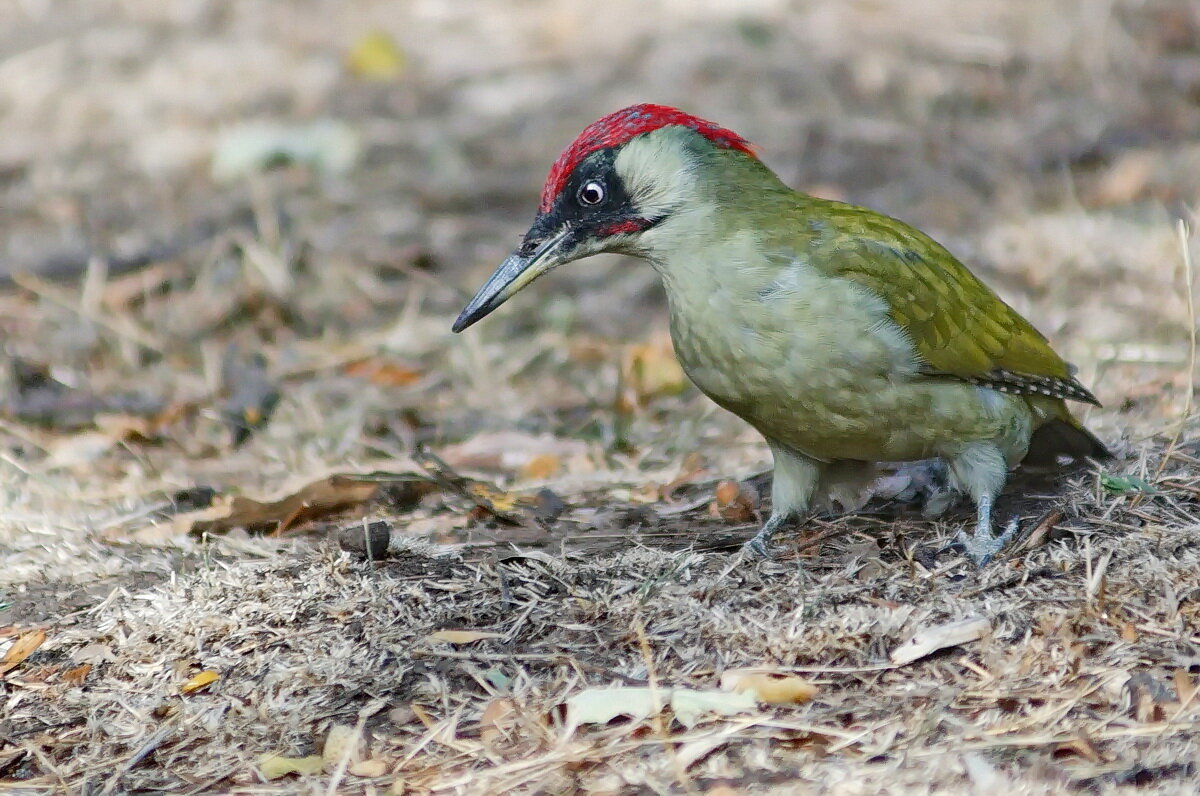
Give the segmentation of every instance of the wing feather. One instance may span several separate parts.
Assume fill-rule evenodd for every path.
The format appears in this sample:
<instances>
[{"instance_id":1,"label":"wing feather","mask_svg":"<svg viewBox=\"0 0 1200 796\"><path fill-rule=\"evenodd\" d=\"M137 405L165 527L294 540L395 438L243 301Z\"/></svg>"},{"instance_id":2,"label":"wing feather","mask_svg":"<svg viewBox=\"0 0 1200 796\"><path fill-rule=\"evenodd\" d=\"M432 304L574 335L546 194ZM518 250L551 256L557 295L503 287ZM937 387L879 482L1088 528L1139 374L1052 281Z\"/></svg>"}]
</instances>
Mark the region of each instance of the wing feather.
<instances>
[{"instance_id":1,"label":"wing feather","mask_svg":"<svg viewBox=\"0 0 1200 796\"><path fill-rule=\"evenodd\" d=\"M887 303L892 319L910 336L929 375L948 376L1015 394L1042 395L1097 404L1095 397L1073 377L1071 367L1051 348L1046 338L936 241L904 223L863 208L824 200L810 199L820 205L820 223L806 225L813 233L808 242L811 264L858 283L879 295ZM801 203L801 213L812 214L812 205Z\"/></svg>"}]
</instances>

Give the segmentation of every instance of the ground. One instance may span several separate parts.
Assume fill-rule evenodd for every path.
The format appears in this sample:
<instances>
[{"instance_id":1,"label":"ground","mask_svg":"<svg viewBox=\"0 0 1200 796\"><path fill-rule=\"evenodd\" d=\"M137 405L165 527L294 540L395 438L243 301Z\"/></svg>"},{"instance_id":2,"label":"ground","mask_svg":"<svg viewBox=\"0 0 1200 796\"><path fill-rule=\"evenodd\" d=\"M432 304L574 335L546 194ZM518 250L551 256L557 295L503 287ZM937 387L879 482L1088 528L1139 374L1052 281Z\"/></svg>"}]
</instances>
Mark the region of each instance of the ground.
<instances>
[{"instance_id":1,"label":"ground","mask_svg":"<svg viewBox=\"0 0 1200 796\"><path fill-rule=\"evenodd\" d=\"M1200 154L1200 4L1187 0L896 2L597 3L133 0L64 5L28 0L0 7L0 316L7 362L0 430L0 784L10 792L798 792L1195 791L1200 753L1200 457L1193 292ZM666 342L662 296L648 267L614 257L583 262L548 277L463 336L448 332L454 316L531 220L541 180L557 152L591 119L635 100L673 103L739 131L791 185L894 214L934 234L1048 335L1105 405L1080 413L1116 456L1048 483L1014 482L999 512L1021 518L1026 540L983 572L940 548L971 515L961 507L933 520L908 507L876 502L852 517L817 516L784 538L773 562L738 556L762 511L769 457L760 438L685 384ZM749 697L730 690L738 676L759 686Z\"/></svg>"}]
</instances>

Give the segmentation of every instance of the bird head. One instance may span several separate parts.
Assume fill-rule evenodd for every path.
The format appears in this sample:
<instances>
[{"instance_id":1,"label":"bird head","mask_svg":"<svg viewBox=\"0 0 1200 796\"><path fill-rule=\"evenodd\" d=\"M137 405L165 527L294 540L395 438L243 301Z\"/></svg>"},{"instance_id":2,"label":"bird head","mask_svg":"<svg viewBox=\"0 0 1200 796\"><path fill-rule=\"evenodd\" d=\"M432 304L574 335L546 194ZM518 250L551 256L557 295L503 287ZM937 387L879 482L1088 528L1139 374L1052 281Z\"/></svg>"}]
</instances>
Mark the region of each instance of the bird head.
<instances>
[{"instance_id":1,"label":"bird head","mask_svg":"<svg viewBox=\"0 0 1200 796\"><path fill-rule=\"evenodd\" d=\"M722 154L758 163L750 144L734 132L671 107L640 103L612 113L590 124L556 159L545 182L538 213L518 249L503 261L457 318L452 329L458 333L486 316L534 280L558 266L604 251L651 256L649 241L653 231L702 199L712 188L701 177Z\"/></svg>"}]
</instances>

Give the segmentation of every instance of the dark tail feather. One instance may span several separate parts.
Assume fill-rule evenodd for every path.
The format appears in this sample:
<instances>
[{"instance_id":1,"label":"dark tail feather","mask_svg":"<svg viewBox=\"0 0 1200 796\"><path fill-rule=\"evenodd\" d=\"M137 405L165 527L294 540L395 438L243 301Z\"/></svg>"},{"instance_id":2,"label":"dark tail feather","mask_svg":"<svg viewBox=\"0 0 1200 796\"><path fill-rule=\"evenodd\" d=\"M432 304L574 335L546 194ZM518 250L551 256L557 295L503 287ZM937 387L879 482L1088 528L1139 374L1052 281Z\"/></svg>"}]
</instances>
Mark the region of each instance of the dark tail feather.
<instances>
[{"instance_id":1,"label":"dark tail feather","mask_svg":"<svg viewBox=\"0 0 1200 796\"><path fill-rule=\"evenodd\" d=\"M1068 457L1081 464L1085 458L1106 459L1113 457L1111 453L1102 442L1071 416L1066 419L1054 419L1042 425L1033 433L1028 452L1021 464L1036 467L1054 466L1059 464L1059 457Z\"/></svg>"}]
</instances>

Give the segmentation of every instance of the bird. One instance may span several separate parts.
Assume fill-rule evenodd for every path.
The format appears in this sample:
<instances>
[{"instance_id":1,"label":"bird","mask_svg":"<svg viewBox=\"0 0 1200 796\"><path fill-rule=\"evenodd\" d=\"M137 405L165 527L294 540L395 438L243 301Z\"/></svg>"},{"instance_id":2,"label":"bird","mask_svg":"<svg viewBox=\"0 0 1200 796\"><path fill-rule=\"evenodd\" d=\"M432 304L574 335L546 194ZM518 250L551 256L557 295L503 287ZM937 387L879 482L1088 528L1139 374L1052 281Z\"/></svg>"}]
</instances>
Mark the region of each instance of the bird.
<instances>
[{"instance_id":1,"label":"bird","mask_svg":"<svg viewBox=\"0 0 1200 796\"><path fill-rule=\"evenodd\" d=\"M643 103L612 112L587 126L552 163L533 222L516 250L497 267L452 324L460 333L557 266L608 251L647 260L664 285L673 348L686 375L705 395L758 430L773 456L772 513L745 548L767 558L776 531L807 516L818 498L880 463L935 461L948 474L949 488L972 499L976 512L972 533L964 524L952 543L983 568L1014 536L1015 522L996 534L991 514L1011 470L1024 462L1053 467L1109 457L1108 449L1072 413L1065 401L1100 404L1041 333L940 244L913 226L874 210L794 191L760 160L757 149L734 131L670 106Z\"/></svg>"}]
</instances>

